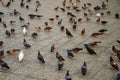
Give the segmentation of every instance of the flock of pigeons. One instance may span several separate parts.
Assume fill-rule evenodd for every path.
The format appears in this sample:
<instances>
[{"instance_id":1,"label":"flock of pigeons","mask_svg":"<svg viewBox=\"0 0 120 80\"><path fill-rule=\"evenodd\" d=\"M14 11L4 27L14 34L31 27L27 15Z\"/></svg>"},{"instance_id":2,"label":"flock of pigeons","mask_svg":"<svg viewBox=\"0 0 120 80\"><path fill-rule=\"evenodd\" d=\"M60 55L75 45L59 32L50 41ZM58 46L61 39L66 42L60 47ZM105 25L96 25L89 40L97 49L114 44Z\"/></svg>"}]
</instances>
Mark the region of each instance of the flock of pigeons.
<instances>
[{"instance_id":1,"label":"flock of pigeons","mask_svg":"<svg viewBox=\"0 0 120 80\"><path fill-rule=\"evenodd\" d=\"M94 10L90 10L89 7L92 6L92 3L84 3L84 5L80 7L78 5L82 2L79 0L74 1L70 0L63 0L62 5L63 7L58 6L54 8L54 11L59 11L60 9L63 13L67 12L67 16L69 17L69 23L73 24L72 25L73 30L76 31L77 29L77 24L82 22L83 18L78 18L77 20L76 14L75 14L71 11L69 12L70 9L77 12L77 14L79 14L82 8L83 12L84 10L88 10L88 13L86 12L85 11L83 15L87 22L91 21L91 18L90 20L89 15L95 15L94 13L94 11L106 10L107 15L113 14L109 11L107 9L108 5L104 2L102 2L101 6L96 5L93 9ZM69 29L64 27L66 26L62 26L62 23L63 19L60 19L60 15L55 15L55 18L49 18L50 21L55 21L55 19L59 19L57 23L60 28L60 29L63 33L65 31L68 38L74 38L74 35L68 30ZM56 50L56 44L53 44L50 49L50 52L54 52L56 53L56 57L58 61L58 70L62 70L64 66L64 62L65 60L62 55L58 52ZM2 15L3 17L5 13L1 11L0 14L0 24L2 24L5 29L6 27L5 34L7 38L9 38L16 33L16 32L15 28L11 28L9 32L9 30L7 30L7 26L6 22L2 19ZM117 56L120 61L120 50L116 49L115 46L112 46L112 51L117 54L110 56L110 64L112 67L114 69L118 71L119 69L118 65L117 64L114 60L112 56ZM88 52L88 53L97 55L96 50L95 52L94 47L100 43L102 42L100 41L95 41L90 43L84 44L85 48ZM20 62L23 61L24 55L23 51L19 49L11 49L13 50L9 50L5 52L9 54L9 55L13 55L18 51L20 52L18 56L18 58ZM4 50L0 50L0 64L3 69L10 69L10 67L8 65L3 59L5 57ZM74 53L78 53L80 51L84 49L82 48L80 48L76 47L78 48L68 49L67 50L67 54L70 59L74 57ZM26 20L22 17L20 12L15 9L11 12L8 14L11 16L19 16L19 20L21 21L25 21ZM105 25L109 22L105 21L101 21L101 16L102 16L106 13L100 12L102 13L96 14L97 17L96 22L96 23L100 24ZM9 8L15 1L16 0L10 0L6 3L5 4L4 0L0 0L0 4L1 3L3 7ZM30 24L29 22L25 24L20 27L23 28L23 37L27 36L28 34L28 30L27 30ZM29 9L29 5L26 5L25 2L30 3L33 1L31 0L21 0L20 3L20 7L23 8ZM100 29L99 31L92 34L90 35L95 38L100 35L104 35L104 33L108 30L104 29ZM41 31L41 27L39 26L35 26L36 32L32 33L31 36L32 38L36 38L38 37L38 33L36 33ZM86 75L87 71L87 65L85 61L81 67L81 73L84 75ZM42 55L39 50L38 53L37 59L44 64L45 64L45 61L43 55ZM40 18L45 17L42 15L30 14L27 16L31 19ZM49 26L48 22L44 22L45 28L43 29L47 32L49 32L54 28ZM26 48L24 49L31 48L31 45L25 40L27 39L23 39L23 46ZM35 12L38 12L41 5L39 0L36 0L36 5ZM69 73L69 70L67 70L67 72L65 76L65 80L72 80L72 78ZM81 32L81 34L84 38L86 31L85 27ZM117 19L119 19L119 13L117 13L113 16ZM0 46L1 48L4 44L4 41L1 40L0 42ZM13 25L14 25L16 21L10 21L10 24ZM118 74L117 79L118 80L120 80L120 74ZM117 41L120 45L120 40L118 40ZM70 6L67 5L69 2ZM108 0L105 1L108 2Z\"/></svg>"}]
</instances>

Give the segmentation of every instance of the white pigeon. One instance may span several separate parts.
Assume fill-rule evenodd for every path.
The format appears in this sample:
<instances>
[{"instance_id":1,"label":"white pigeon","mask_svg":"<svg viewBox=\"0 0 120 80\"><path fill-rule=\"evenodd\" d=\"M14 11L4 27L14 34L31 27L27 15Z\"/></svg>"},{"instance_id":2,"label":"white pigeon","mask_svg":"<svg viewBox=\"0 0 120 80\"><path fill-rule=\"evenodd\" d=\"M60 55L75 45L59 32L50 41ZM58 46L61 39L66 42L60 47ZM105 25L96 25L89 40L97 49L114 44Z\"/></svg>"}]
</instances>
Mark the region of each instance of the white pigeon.
<instances>
[{"instance_id":1,"label":"white pigeon","mask_svg":"<svg viewBox=\"0 0 120 80\"><path fill-rule=\"evenodd\" d=\"M18 56L20 62L23 60L24 56L23 50L22 52L21 50Z\"/></svg>"},{"instance_id":2,"label":"white pigeon","mask_svg":"<svg viewBox=\"0 0 120 80\"><path fill-rule=\"evenodd\" d=\"M23 28L23 34L24 36L27 35L27 30L24 26Z\"/></svg>"},{"instance_id":3,"label":"white pigeon","mask_svg":"<svg viewBox=\"0 0 120 80\"><path fill-rule=\"evenodd\" d=\"M99 17L100 17L100 13L97 13L96 16Z\"/></svg>"}]
</instances>

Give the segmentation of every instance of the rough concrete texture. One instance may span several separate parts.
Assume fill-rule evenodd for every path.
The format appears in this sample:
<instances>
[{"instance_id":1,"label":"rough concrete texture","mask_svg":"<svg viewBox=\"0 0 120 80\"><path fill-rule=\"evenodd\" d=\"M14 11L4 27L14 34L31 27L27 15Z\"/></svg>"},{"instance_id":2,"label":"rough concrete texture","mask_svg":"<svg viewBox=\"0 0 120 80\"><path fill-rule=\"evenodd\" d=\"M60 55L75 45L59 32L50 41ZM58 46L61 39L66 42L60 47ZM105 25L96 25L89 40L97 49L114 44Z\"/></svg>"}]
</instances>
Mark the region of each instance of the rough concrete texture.
<instances>
[{"instance_id":1,"label":"rough concrete texture","mask_svg":"<svg viewBox=\"0 0 120 80\"><path fill-rule=\"evenodd\" d=\"M109 58L114 52L113 53L112 48L113 44L118 50L120 48L120 44L116 42L116 40L120 40L120 19L115 19L114 14L119 13L120 15L120 0L109 0L107 3L106 0L79 0L82 1L77 5L78 7L82 11L78 12L77 13L74 9L73 11L72 4L68 1L70 0L66 0L66 6L71 6L70 10L67 10L62 4L63 0L39 0L41 5L38 9L38 12L35 12L36 4L36 0L31 0L31 2L25 2L28 0L24 0L25 5L29 5L28 11L25 7L21 8L20 5L21 0L14 0L10 6L9 8L2 6L2 2L6 3L10 0L0 0L0 12L4 12L4 15L0 15L2 19L2 21L6 22L7 26L5 29L1 21L0 26L0 40L4 42L3 47L0 47L0 50L4 50L5 52L5 58L2 59L10 66L10 70L4 71L1 67L0 70L0 80L65 80L65 74L68 69L73 80L116 80L116 71L112 70L109 62ZM62 72L57 70L57 65L58 63L54 53L50 53L50 48L52 44L56 44L57 48L57 50L65 59L65 60ZM94 47L94 49L97 53L97 55L90 55L87 51L84 46L85 43L93 42L95 41L99 41L103 42ZM67 16L67 12L71 12L76 15L75 21L79 18L82 18L82 21L79 23L77 23L77 29L75 32L72 28L73 23L71 23L67 20L71 17ZM12 56L8 55L6 52L7 50L16 49L16 48L22 50L25 56L24 55L24 60L21 62L18 61L18 56L19 52L17 52ZM67 49L77 48L75 47L83 48L83 50L78 52L78 53L73 54L76 56L72 59L69 59L67 55ZM70 31L74 37L72 38L68 38L65 32L60 30L60 26L57 24L60 19L63 19L61 26L65 26ZM90 35L95 32L99 32L97 31L101 29L107 29L108 31L104 33L106 34L101 35L96 38L91 37ZM95 14L103 12L104 14L105 15L101 16L101 21L104 20L108 22L107 24L103 25L99 23L96 22L97 18ZM9 12L13 12L13 9L15 9L21 13L21 18L22 16L25 20L26 21L21 21L19 20L19 16L10 16ZM103 9L95 12L93 9L98 4L101 8L102 1L104 1L107 6L107 10L103 10ZM81 73L81 67L84 61L86 61L88 69L87 73L84 77ZM29 28L26 30L28 30L28 34L27 36L23 36L22 30L24 28L20 27L28 22L30 22ZM45 64L40 63L37 59L38 50L40 51L44 58L46 62ZM9 32L11 28L15 28L15 34L12 34L10 38L6 38L5 31L5 30L9 30ZM87 5L88 8L93 11L93 15L89 15L88 9L84 10L81 7L86 3L90 3L93 5L89 6ZM36 14L43 15L43 17L42 18L30 19L27 14ZM25 49L23 45L23 39L26 39L28 43L32 46L30 49ZM48 32L44 31L45 25L43 23L47 21L49 26L53 28L52 30ZM34 31L38 33L38 37L35 39L32 38L31 35ZM84 12L86 12L91 20L87 22L85 17L83 16ZM38 32L36 31L35 26L40 26L42 31ZM84 38L81 34L81 31L82 31L85 27L86 31ZM115 56L113 57L118 64L119 67L120 65L120 61ZM14 25L10 25L10 20L16 21ZM64 12L61 11L60 7L65 8L66 11ZM111 11L111 15L107 15L106 11ZM58 11L55 11L54 8L56 7L59 6ZM59 15L60 17L56 20L55 15ZM54 21L50 21L49 18L54 18ZM72 1L75 2L75 0Z\"/></svg>"}]
</instances>

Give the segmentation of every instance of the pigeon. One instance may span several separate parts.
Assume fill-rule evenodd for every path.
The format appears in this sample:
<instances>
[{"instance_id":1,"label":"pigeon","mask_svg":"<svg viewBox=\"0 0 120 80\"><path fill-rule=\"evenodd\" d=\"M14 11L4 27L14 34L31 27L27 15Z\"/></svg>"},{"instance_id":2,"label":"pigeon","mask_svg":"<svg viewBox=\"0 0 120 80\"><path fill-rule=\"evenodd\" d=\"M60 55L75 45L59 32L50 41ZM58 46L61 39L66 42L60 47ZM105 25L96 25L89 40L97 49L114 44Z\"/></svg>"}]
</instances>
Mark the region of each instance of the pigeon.
<instances>
[{"instance_id":1,"label":"pigeon","mask_svg":"<svg viewBox=\"0 0 120 80\"><path fill-rule=\"evenodd\" d=\"M11 30L11 34L14 34L15 33L15 29L13 28L11 28L10 32Z\"/></svg>"},{"instance_id":2,"label":"pigeon","mask_svg":"<svg viewBox=\"0 0 120 80\"><path fill-rule=\"evenodd\" d=\"M120 40L118 40L117 41L120 45Z\"/></svg>"},{"instance_id":3,"label":"pigeon","mask_svg":"<svg viewBox=\"0 0 120 80\"><path fill-rule=\"evenodd\" d=\"M59 6L58 6L53 9L56 11L59 9Z\"/></svg>"},{"instance_id":4,"label":"pigeon","mask_svg":"<svg viewBox=\"0 0 120 80\"><path fill-rule=\"evenodd\" d=\"M114 61L112 57L110 55L110 64L112 67L114 69L118 71L119 69L118 64Z\"/></svg>"},{"instance_id":5,"label":"pigeon","mask_svg":"<svg viewBox=\"0 0 120 80\"><path fill-rule=\"evenodd\" d=\"M46 25L44 26L48 26L48 22L43 23Z\"/></svg>"},{"instance_id":6,"label":"pigeon","mask_svg":"<svg viewBox=\"0 0 120 80\"><path fill-rule=\"evenodd\" d=\"M91 3L87 3L88 7L89 6L93 5Z\"/></svg>"},{"instance_id":7,"label":"pigeon","mask_svg":"<svg viewBox=\"0 0 120 80\"><path fill-rule=\"evenodd\" d=\"M89 47L94 48L94 46L99 45L97 44L102 42L100 41L96 41L92 42L89 43L85 44L83 44Z\"/></svg>"},{"instance_id":8,"label":"pigeon","mask_svg":"<svg viewBox=\"0 0 120 80\"><path fill-rule=\"evenodd\" d=\"M2 18L0 16L0 24L2 22Z\"/></svg>"},{"instance_id":9,"label":"pigeon","mask_svg":"<svg viewBox=\"0 0 120 80\"><path fill-rule=\"evenodd\" d=\"M76 2L80 3L80 0L76 0Z\"/></svg>"},{"instance_id":10,"label":"pigeon","mask_svg":"<svg viewBox=\"0 0 120 80\"><path fill-rule=\"evenodd\" d=\"M86 4L83 5L86 6Z\"/></svg>"},{"instance_id":11,"label":"pigeon","mask_svg":"<svg viewBox=\"0 0 120 80\"><path fill-rule=\"evenodd\" d=\"M27 29L29 27L30 23L28 21L28 23L21 26L21 27L25 27Z\"/></svg>"},{"instance_id":12,"label":"pigeon","mask_svg":"<svg viewBox=\"0 0 120 80\"><path fill-rule=\"evenodd\" d=\"M38 12L38 6L36 6L35 12Z\"/></svg>"},{"instance_id":13,"label":"pigeon","mask_svg":"<svg viewBox=\"0 0 120 80\"><path fill-rule=\"evenodd\" d=\"M109 11L105 12L109 15L111 14L111 11Z\"/></svg>"},{"instance_id":14,"label":"pigeon","mask_svg":"<svg viewBox=\"0 0 120 80\"><path fill-rule=\"evenodd\" d=\"M65 9L64 8L60 8L62 12L65 12Z\"/></svg>"},{"instance_id":15,"label":"pigeon","mask_svg":"<svg viewBox=\"0 0 120 80\"><path fill-rule=\"evenodd\" d=\"M40 32L41 31L41 27L37 26L35 27L36 31Z\"/></svg>"},{"instance_id":16,"label":"pigeon","mask_svg":"<svg viewBox=\"0 0 120 80\"><path fill-rule=\"evenodd\" d=\"M61 28L61 31L64 31L65 27L63 26L61 26L60 30Z\"/></svg>"},{"instance_id":17,"label":"pigeon","mask_svg":"<svg viewBox=\"0 0 120 80\"><path fill-rule=\"evenodd\" d=\"M120 59L120 52L117 52L117 57L119 61Z\"/></svg>"},{"instance_id":18,"label":"pigeon","mask_svg":"<svg viewBox=\"0 0 120 80\"><path fill-rule=\"evenodd\" d=\"M69 58L75 57L74 56L74 54L69 50L67 50L68 59Z\"/></svg>"},{"instance_id":19,"label":"pigeon","mask_svg":"<svg viewBox=\"0 0 120 80\"><path fill-rule=\"evenodd\" d=\"M6 7L9 7L11 3L11 0L9 0L9 1L6 5Z\"/></svg>"},{"instance_id":20,"label":"pigeon","mask_svg":"<svg viewBox=\"0 0 120 80\"><path fill-rule=\"evenodd\" d=\"M77 17L73 14L70 14L71 17Z\"/></svg>"},{"instance_id":21,"label":"pigeon","mask_svg":"<svg viewBox=\"0 0 120 80\"><path fill-rule=\"evenodd\" d=\"M117 73L117 79L115 80L120 80L120 70L118 70Z\"/></svg>"},{"instance_id":22,"label":"pigeon","mask_svg":"<svg viewBox=\"0 0 120 80\"><path fill-rule=\"evenodd\" d=\"M97 12L96 17L100 18L100 13L98 13ZM102 13L104 12L100 12ZM101 14L101 15L102 15L103 14Z\"/></svg>"},{"instance_id":23,"label":"pigeon","mask_svg":"<svg viewBox=\"0 0 120 80\"><path fill-rule=\"evenodd\" d=\"M105 33L103 32L109 31L105 29L101 29L97 32Z\"/></svg>"},{"instance_id":24,"label":"pigeon","mask_svg":"<svg viewBox=\"0 0 120 80\"><path fill-rule=\"evenodd\" d=\"M77 26L75 23L72 27L74 31L75 29L76 31Z\"/></svg>"},{"instance_id":25,"label":"pigeon","mask_svg":"<svg viewBox=\"0 0 120 80\"><path fill-rule=\"evenodd\" d=\"M35 38L39 35L38 34L34 32L35 33L32 33L31 37Z\"/></svg>"},{"instance_id":26,"label":"pigeon","mask_svg":"<svg viewBox=\"0 0 120 80\"><path fill-rule=\"evenodd\" d=\"M1 67L6 69L10 69L10 68L6 62L0 59L0 63Z\"/></svg>"},{"instance_id":27,"label":"pigeon","mask_svg":"<svg viewBox=\"0 0 120 80\"><path fill-rule=\"evenodd\" d=\"M54 43L51 47L50 53L51 52L55 52L56 50L56 45Z\"/></svg>"},{"instance_id":28,"label":"pigeon","mask_svg":"<svg viewBox=\"0 0 120 80\"><path fill-rule=\"evenodd\" d=\"M106 0L107 3L109 0Z\"/></svg>"},{"instance_id":29,"label":"pigeon","mask_svg":"<svg viewBox=\"0 0 120 80\"><path fill-rule=\"evenodd\" d=\"M65 7L69 10L71 6L67 6Z\"/></svg>"},{"instance_id":30,"label":"pigeon","mask_svg":"<svg viewBox=\"0 0 120 80\"><path fill-rule=\"evenodd\" d=\"M5 13L1 12L0 11L0 15L3 15Z\"/></svg>"},{"instance_id":31,"label":"pigeon","mask_svg":"<svg viewBox=\"0 0 120 80\"><path fill-rule=\"evenodd\" d=\"M26 2L31 2L31 0L27 0Z\"/></svg>"},{"instance_id":32,"label":"pigeon","mask_svg":"<svg viewBox=\"0 0 120 80\"><path fill-rule=\"evenodd\" d=\"M26 27L23 27L23 35L26 36L27 35L27 31Z\"/></svg>"},{"instance_id":33,"label":"pigeon","mask_svg":"<svg viewBox=\"0 0 120 80\"><path fill-rule=\"evenodd\" d=\"M72 2L72 6L75 7L76 7L79 2L76 0L76 2Z\"/></svg>"},{"instance_id":34,"label":"pigeon","mask_svg":"<svg viewBox=\"0 0 120 80\"><path fill-rule=\"evenodd\" d=\"M13 55L14 55L16 51L20 51L20 49L12 49L5 52L12 56Z\"/></svg>"},{"instance_id":35,"label":"pigeon","mask_svg":"<svg viewBox=\"0 0 120 80\"><path fill-rule=\"evenodd\" d=\"M7 37L10 37L11 35L10 31L6 30L5 33Z\"/></svg>"},{"instance_id":36,"label":"pigeon","mask_svg":"<svg viewBox=\"0 0 120 80\"><path fill-rule=\"evenodd\" d=\"M49 31L54 28L51 27L45 27L44 29L45 31Z\"/></svg>"},{"instance_id":37,"label":"pigeon","mask_svg":"<svg viewBox=\"0 0 120 80\"><path fill-rule=\"evenodd\" d=\"M79 9L75 9L76 12L80 12L82 10Z\"/></svg>"},{"instance_id":38,"label":"pigeon","mask_svg":"<svg viewBox=\"0 0 120 80\"><path fill-rule=\"evenodd\" d=\"M86 20L88 23L91 19L87 17L86 16Z\"/></svg>"},{"instance_id":39,"label":"pigeon","mask_svg":"<svg viewBox=\"0 0 120 80\"><path fill-rule=\"evenodd\" d=\"M100 16L104 16L104 12L99 13L102 15Z\"/></svg>"},{"instance_id":40,"label":"pigeon","mask_svg":"<svg viewBox=\"0 0 120 80\"><path fill-rule=\"evenodd\" d=\"M65 59L61 56L63 55L60 55L57 51L56 54L56 58L60 61L65 61Z\"/></svg>"},{"instance_id":41,"label":"pigeon","mask_svg":"<svg viewBox=\"0 0 120 80\"><path fill-rule=\"evenodd\" d=\"M3 58L4 56L4 50L0 50L0 58Z\"/></svg>"},{"instance_id":42,"label":"pigeon","mask_svg":"<svg viewBox=\"0 0 120 80\"><path fill-rule=\"evenodd\" d=\"M29 9L29 7L30 6L26 5L26 9Z\"/></svg>"},{"instance_id":43,"label":"pigeon","mask_svg":"<svg viewBox=\"0 0 120 80\"><path fill-rule=\"evenodd\" d=\"M84 6L80 7L84 10L85 10L89 7Z\"/></svg>"},{"instance_id":44,"label":"pigeon","mask_svg":"<svg viewBox=\"0 0 120 80\"><path fill-rule=\"evenodd\" d=\"M73 14L71 12L67 12L68 17L69 16Z\"/></svg>"},{"instance_id":45,"label":"pigeon","mask_svg":"<svg viewBox=\"0 0 120 80\"><path fill-rule=\"evenodd\" d=\"M56 19L60 18L59 17L59 15L56 15Z\"/></svg>"},{"instance_id":46,"label":"pigeon","mask_svg":"<svg viewBox=\"0 0 120 80\"><path fill-rule=\"evenodd\" d=\"M105 21L102 21L100 22L104 25L109 22Z\"/></svg>"},{"instance_id":47,"label":"pigeon","mask_svg":"<svg viewBox=\"0 0 120 80\"><path fill-rule=\"evenodd\" d=\"M61 25L62 21L62 18L59 22L58 20L58 25Z\"/></svg>"},{"instance_id":48,"label":"pigeon","mask_svg":"<svg viewBox=\"0 0 120 80\"><path fill-rule=\"evenodd\" d=\"M96 11L101 9L98 5L94 7L95 12Z\"/></svg>"},{"instance_id":49,"label":"pigeon","mask_svg":"<svg viewBox=\"0 0 120 80\"><path fill-rule=\"evenodd\" d=\"M120 50L116 49L116 47L114 46L112 46L112 51L115 53L120 52Z\"/></svg>"},{"instance_id":50,"label":"pigeon","mask_svg":"<svg viewBox=\"0 0 120 80\"><path fill-rule=\"evenodd\" d=\"M96 55L97 54L94 50L89 47L90 46L85 45L86 50L91 54L95 54Z\"/></svg>"},{"instance_id":51,"label":"pigeon","mask_svg":"<svg viewBox=\"0 0 120 80\"><path fill-rule=\"evenodd\" d=\"M19 55L18 56L19 62L23 61L24 55L23 51L20 51Z\"/></svg>"},{"instance_id":52,"label":"pigeon","mask_svg":"<svg viewBox=\"0 0 120 80\"><path fill-rule=\"evenodd\" d=\"M117 19L119 19L119 14L117 12L115 15L116 20Z\"/></svg>"},{"instance_id":53,"label":"pigeon","mask_svg":"<svg viewBox=\"0 0 120 80\"><path fill-rule=\"evenodd\" d=\"M66 0L65 0L62 2L63 6L66 6Z\"/></svg>"},{"instance_id":54,"label":"pigeon","mask_svg":"<svg viewBox=\"0 0 120 80\"><path fill-rule=\"evenodd\" d=\"M98 17L96 21L98 23L100 23L100 17Z\"/></svg>"},{"instance_id":55,"label":"pigeon","mask_svg":"<svg viewBox=\"0 0 120 80\"><path fill-rule=\"evenodd\" d=\"M38 51L38 55L37 58L40 62L45 63L45 61L43 57L40 53L40 51Z\"/></svg>"},{"instance_id":56,"label":"pigeon","mask_svg":"<svg viewBox=\"0 0 120 80\"><path fill-rule=\"evenodd\" d=\"M88 16L87 13L84 12L84 16L87 17Z\"/></svg>"},{"instance_id":57,"label":"pigeon","mask_svg":"<svg viewBox=\"0 0 120 80\"><path fill-rule=\"evenodd\" d=\"M100 35L103 35L103 33L98 33L100 32L96 33L92 33L91 36L95 38Z\"/></svg>"},{"instance_id":58,"label":"pigeon","mask_svg":"<svg viewBox=\"0 0 120 80\"><path fill-rule=\"evenodd\" d=\"M25 3L22 1L21 0L20 6L23 7L24 7Z\"/></svg>"},{"instance_id":59,"label":"pigeon","mask_svg":"<svg viewBox=\"0 0 120 80\"><path fill-rule=\"evenodd\" d=\"M89 14L91 15L95 14L94 13L92 10L88 9Z\"/></svg>"},{"instance_id":60,"label":"pigeon","mask_svg":"<svg viewBox=\"0 0 120 80\"><path fill-rule=\"evenodd\" d=\"M3 25L6 29L7 27L6 22L3 22Z\"/></svg>"},{"instance_id":61,"label":"pigeon","mask_svg":"<svg viewBox=\"0 0 120 80\"><path fill-rule=\"evenodd\" d=\"M54 21L54 18L49 18L50 21Z\"/></svg>"},{"instance_id":62,"label":"pigeon","mask_svg":"<svg viewBox=\"0 0 120 80\"><path fill-rule=\"evenodd\" d=\"M24 21L24 19L20 16L19 15L19 20Z\"/></svg>"},{"instance_id":63,"label":"pigeon","mask_svg":"<svg viewBox=\"0 0 120 80\"><path fill-rule=\"evenodd\" d=\"M35 17L35 15L34 14L30 14L28 15L30 19L34 19Z\"/></svg>"},{"instance_id":64,"label":"pigeon","mask_svg":"<svg viewBox=\"0 0 120 80\"><path fill-rule=\"evenodd\" d=\"M74 25L77 25L77 20L76 22L74 18Z\"/></svg>"},{"instance_id":65,"label":"pigeon","mask_svg":"<svg viewBox=\"0 0 120 80\"><path fill-rule=\"evenodd\" d=\"M71 51L75 53L80 52L78 51L83 50L83 48L74 48L69 51Z\"/></svg>"},{"instance_id":66,"label":"pigeon","mask_svg":"<svg viewBox=\"0 0 120 80\"><path fill-rule=\"evenodd\" d=\"M72 79L69 73L69 70L67 70L67 72L65 76L65 80L72 80Z\"/></svg>"},{"instance_id":67,"label":"pigeon","mask_svg":"<svg viewBox=\"0 0 120 80\"><path fill-rule=\"evenodd\" d=\"M40 2L37 0L36 3L37 5L41 6Z\"/></svg>"},{"instance_id":68,"label":"pigeon","mask_svg":"<svg viewBox=\"0 0 120 80\"><path fill-rule=\"evenodd\" d=\"M82 20L82 18L80 18L76 21L81 22Z\"/></svg>"},{"instance_id":69,"label":"pigeon","mask_svg":"<svg viewBox=\"0 0 120 80\"><path fill-rule=\"evenodd\" d=\"M72 1L73 0L69 0L70 4Z\"/></svg>"},{"instance_id":70,"label":"pigeon","mask_svg":"<svg viewBox=\"0 0 120 80\"><path fill-rule=\"evenodd\" d=\"M74 10L78 8L78 6L72 6Z\"/></svg>"},{"instance_id":71,"label":"pigeon","mask_svg":"<svg viewBox=\"0 0 120 80\"><path fill-rule=\"evenodd\" d=\"M18 15L22 14L20 13L15 9L14 8L14 12L13 12L15 16Z\"/></svg>"},{"instance_id":72,"label":"pigeon","mask_svg":"<svg viewBox=\"0 0 120 80\"><path fill-rule=\"evenodd\" d=\"M69 20L70 23L74 23L74 19L71 17Z\"/></svg>"},{"instance_id":73,"label":"pigeon","mask_svg":"<svg viewBox=\"0 0 120 80\"><path fill-rule=\"evenodd\" d=\"M44 17L43 16L43 15L34 15L38 18Z\"/></svg>"},{"instance_id":74,"label":"pigeon","mask_svg":"<svg viewBox=\"0 0 120 80\"><path fill-rule=\"evenodd\" d=\"M24 44L25 48L30 48L32 46L28 43L27 42L25 38L23 41L23 46Z\"/></svg>"},{"instance_id":75,"label":"pigeon","mask_svg":"<svg viewBox=\"0 0 120 80\"><path fill-rule=\"evenodd\" d=\"M0 41L0 44L1 48L4 43L3 41Z\"/></svg>"},{"instance_id":76,"label":"pigeon","mask_svg":"<svg viewBox=\"0 0 120 80\"><path fill-rule=\"evenodd\" d=\"M81 68L82 75L86 75L87 69L87 65L85 61Z\"/></svg>"},{"instance_id":77,"label":"pigeon","mask_svg":"<svg viewBox=\"0 0 120 80\"><path fill-rule=\"evenodd\" d=\"M14 25L16 21L10 21L10 24L13 25Z\"/></svg>"},{"instance_id":78,"label":"pigeon","mask_svg":"<svg viewBox=\"0 0 120 80\"><path fill-rule=\"evenodd\" d=\"M107 9L107 5L103 2L102 3L102 7L103 9Z\"/></svg>"},{"instance_id":79,"label":"pigeon","mask_svg":"<svg viewBox=\"0 0 120 80\"><path fill-rule=\"evenodd\" d=\"M58 70L62 70L63 66L64 66L64 62L59 60L58 61Z\"/></svg>"},{"instance_id":80,"label":"pigeon","mask_svg":"<svg viewBox=\"0 0 120 80\"><path fill-rule=\"evenodd\" d=\"M73 36L70 31L68 31L67 27L66 29L66 35L69 37L73 37Z\"/></svg>"},{"instance_id":81,"label":"pigeon","mask_svg":"<svg viewBox=\"0 0 120 80\"><path fill-rule=\"evenodd\" d=\"M86 31L85 32L85 28L80 32L82 33L80 34L84 36Z\"/></svg>"}]
</instances>

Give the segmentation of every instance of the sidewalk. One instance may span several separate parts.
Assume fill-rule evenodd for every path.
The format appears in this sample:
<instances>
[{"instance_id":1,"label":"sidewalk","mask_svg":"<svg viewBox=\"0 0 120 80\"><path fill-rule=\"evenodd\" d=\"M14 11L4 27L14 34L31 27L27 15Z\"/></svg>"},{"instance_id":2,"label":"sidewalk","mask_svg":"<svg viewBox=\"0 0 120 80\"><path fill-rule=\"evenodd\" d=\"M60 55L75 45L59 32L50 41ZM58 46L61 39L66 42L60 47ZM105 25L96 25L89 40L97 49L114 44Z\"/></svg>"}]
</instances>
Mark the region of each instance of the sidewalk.
<instances>
[{"instance_id":1,"label":"sidewalk","mask_svg":"<svg viewBox=\"0 0 120 80\"><path fill-rule=\"evenodd\" d=\"M36 0L31 0L31 3L27 3L26 0L23 1L28 5L29 5L29 9L28 11L25 7L23 8L22 9L19 5L21 0L15 0L9 8L3 7L1 3L2 3L3 0L0 3L0 12L4 12L4 15L0 15L0 16L4 22L5 21L7 25L7 28L4 28L2 23L0 23L0 41L4 41L3 47L0 47L0 50L4 50L5 51L10 50L15 48L19 49L23 51L25 55L23 62L19 62L18 60L18 56L19 52L16 52L15 55L11 56L6 53L5 54L6 57L3 60L9 65L10 69L7 71L5 71L0 68L0 80L65 80L65 75L67 71L68 70L69 70L73 80L116 80L116 71L112 70L110 64L109 59L110 55L115 53L111 50L113 45L118 49L120 48L120 44L116 42L116 40L120 40L120 19L115 19L114 15L118 12L120 15L120 0L109 0L107 3L106 0L80 0L81 1L78 5L81 12L76 12L71 6L70 10L64 9L67 11L63 12L62 12L60 8L64 8L62 4L63 0L38 0L39 2L40 1L41 5L38 9L38 12L35 12L36 3L34 2L38 1ZM65 59L64 66L62 71L58 71L57 69L57 65L58 63L54 53L50 53L50 48L52 44L56 44L57 46L57 50ZM92 42L95 41L99 41L103 42L99 44L94 48L97 53L97 55L90 55L86 50L84 47L85 42L86 43ZM82 21L79 23L77 23L77 29L75 32L72 28L73 24L69 23L69 17L67 16L67 12L71 12L76 15L75 21L76 19L76 22L78 18L82 18ZM75 47L83 48L83 50L78 52L79 53L73 54L76 56L72 59L67 58L67 49L77 48ZM61 26L65 26L73 35L73 38L68 38L65 32L60 30L60 26L57 24L60 19L63 19ZM101 11L94 12L93 7L97 5L101 6L102 2L103 1L108 5L108 10L99 10ZM100 12L104 12L104 16L101 16L101 21L104 20L108 22L105 26L96 22L97 18L95 13L102 13ZM109 30L103 35L101 35L96 38L91 37L90 35L95 32L99 32L97 31L103 28ZM82 76L80 69L84 61L86 61L88 68L88 70L86 76ZM28 21L30 24L28 30L28 34L25 38L23 35L21 26L27 23ZM8 14L14 10L12 9L15 9L21 13L21 18L22 16L25 20L26 21L21 21L19 20L19 16L11 16ZM84 4L85 3L89 3L93 4L88 8L93 11L95 15L89 15L88 9L84 10L81 8ZM16 30L14 36L13 34L10 38L6 38L5 31L5 30L9 30L9 32L12 27ZM31 36L32 32L36 32L35 26L40 26L42 31L38 32L37 31L38 35L37 39L33 39ZM38 50L40 51L44 58L46 62L45 64L40 63L37 59ZM30 45L33 46L29 49L25 49L23 45L23 39L26 39ZM27 16L30 14L43 15L43 17L41 18L31 19ZM45 27L44 22L48 22L48 25L53 28L50 32L43 31ZM88 22L87 22L85 17L84 16L84 12L88 14L88 18L92 19ZM81 31L82 31L85 27L86 31L84 38L81 34ZM10 25L10 20L15 21L16 21L14 25ZM120 68L120 63L115 56L114 58L119 66ZM110 10L111 12L110 16L105 13ZM55 18L55 14L60 16L58 20ZM58 11L55 11L54 8L57 7L58 5L59 7ZM67 6L71 5L68 0L67 1ZM50 21L49 18L54 18L54 21ZM4 0L5 4L6 3L10 0ZM74 3L75 0L73 0Z\"/></svg>"}]
</instances>

